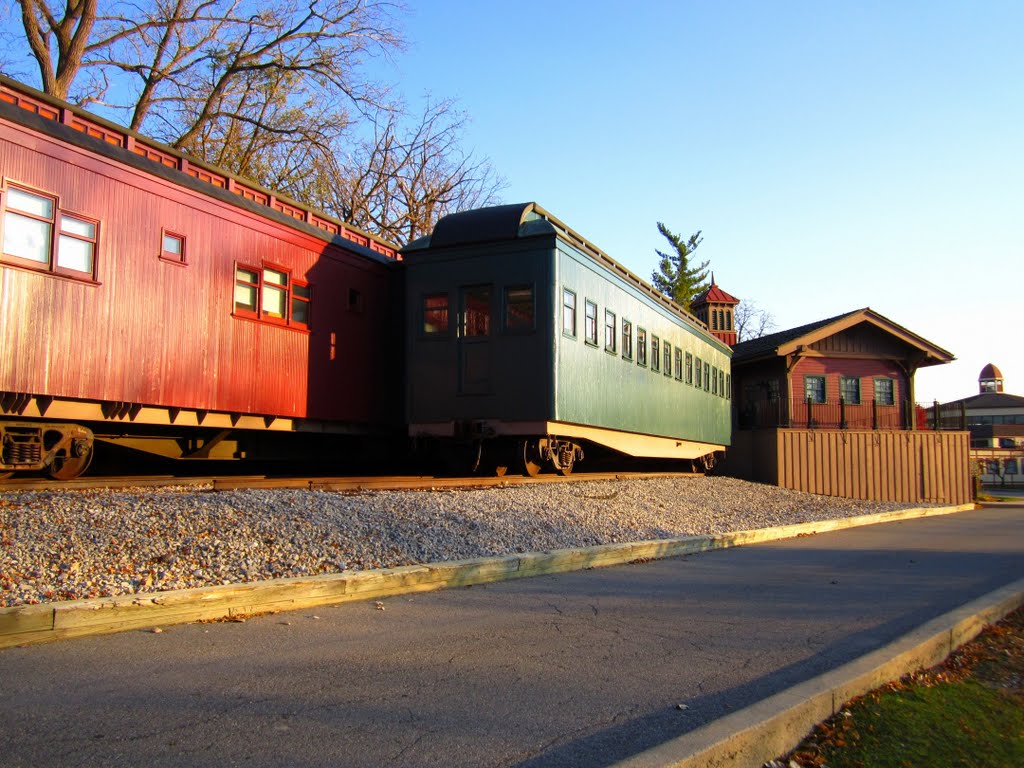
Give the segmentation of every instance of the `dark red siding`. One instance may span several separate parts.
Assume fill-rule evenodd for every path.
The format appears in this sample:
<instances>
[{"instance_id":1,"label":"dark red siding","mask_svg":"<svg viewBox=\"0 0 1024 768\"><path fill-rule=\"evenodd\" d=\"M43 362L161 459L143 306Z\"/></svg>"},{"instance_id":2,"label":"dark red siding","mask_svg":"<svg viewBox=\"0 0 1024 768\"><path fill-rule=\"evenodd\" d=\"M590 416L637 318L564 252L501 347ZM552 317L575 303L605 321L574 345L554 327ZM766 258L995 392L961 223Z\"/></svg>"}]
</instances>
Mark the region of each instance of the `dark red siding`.
<instances>
[{"instance_id":1,"label":"dark red siding","mask_svg":"<svg viewBox=\"0 0 1024 768\"><path fill-rule=\"evenodd\" d=\"M0 391L239 413L336 420L363 424L395 420L399 349L390 332L399 302L392 296L389 266L236 206L6 120L0 120L0 173L5 181L27 185L57 196L61 207L99 220L96 285L0 264ZM310 282L313 292L309 333L232 316L235 262L252 265L275 264ZM187 266L160 260L162 230L166 229L186 237ZM362 311L350 311L348 297L352 288L362 294Z\"/></svg>"}]
</instances>

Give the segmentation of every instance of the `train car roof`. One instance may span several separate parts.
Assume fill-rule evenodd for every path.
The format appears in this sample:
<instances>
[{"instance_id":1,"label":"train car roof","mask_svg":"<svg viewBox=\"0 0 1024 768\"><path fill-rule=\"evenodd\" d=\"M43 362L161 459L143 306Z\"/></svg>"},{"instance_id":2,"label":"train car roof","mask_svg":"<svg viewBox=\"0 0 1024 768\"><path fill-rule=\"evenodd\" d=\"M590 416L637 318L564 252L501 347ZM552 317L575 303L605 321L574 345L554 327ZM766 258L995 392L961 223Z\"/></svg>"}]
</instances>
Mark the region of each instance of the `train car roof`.
<instances>
[{"instance_id":1,"label":"train car roof","mask_svg":"<svg viewBox=\"0 0 1024 768\"><path fill-rule=\"evenodd\" d=\"M206 195L219 199L377 261L394 262L399 254L399 246L336 218L178 150L0 74L0 117L64 142L112 159Z\"/></svg>"},{"instance_id":2,"label":"train car roof","mask_svg":"<svg viewBox=\"0 0 1024 768\"><path fill-rule=\"evenodd\" d=\"M474 244L494 243L544 235L553 235L572 245L627 282L633 285L678 316L706 334L708 341L722 348L729 355L732 349L709 333L707 326L678 303L663 294L641 278L613 259L591 242L570 228L535 202L528 202L481 208L449 214L438 221L430 235L419 238L401 249L402 254Z\"/></svg>"}]
</instances>

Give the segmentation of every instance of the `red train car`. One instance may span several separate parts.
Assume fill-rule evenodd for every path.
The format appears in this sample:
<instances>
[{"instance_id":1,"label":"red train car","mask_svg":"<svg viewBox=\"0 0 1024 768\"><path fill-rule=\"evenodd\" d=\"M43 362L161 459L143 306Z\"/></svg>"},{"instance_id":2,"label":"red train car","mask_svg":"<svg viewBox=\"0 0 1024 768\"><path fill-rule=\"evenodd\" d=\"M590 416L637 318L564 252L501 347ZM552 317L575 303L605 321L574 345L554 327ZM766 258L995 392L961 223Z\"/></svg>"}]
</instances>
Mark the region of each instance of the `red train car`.
<instances>
[{"instance_id":1,"label":"red train car","mask_svg":"<svg viewBox=\"0 0 1024 768\"><path fill-rule=\"evenodd\" d=\"M401 317L395 246L5 78L0 80L0 471L46 469L57 478L75 477L90 463L94 436L179 457L238 456L264 452L267 433L378 435L401 429Z\"/></svg>"}]
</instances>

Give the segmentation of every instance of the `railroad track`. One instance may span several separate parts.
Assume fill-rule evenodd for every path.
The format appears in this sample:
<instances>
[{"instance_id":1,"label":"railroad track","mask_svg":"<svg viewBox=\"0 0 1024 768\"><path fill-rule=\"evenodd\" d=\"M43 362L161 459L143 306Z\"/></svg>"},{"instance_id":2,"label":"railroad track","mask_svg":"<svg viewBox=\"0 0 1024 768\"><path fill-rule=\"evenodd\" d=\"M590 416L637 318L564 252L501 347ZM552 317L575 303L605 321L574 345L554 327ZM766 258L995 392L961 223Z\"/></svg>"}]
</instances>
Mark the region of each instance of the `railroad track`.
<instances>
[{"instance_id":1,"label":"railroad track","mask_svg":"<svg viewBox=\"0 0 1024 768\"><path fill-rule=\"evenodd\" d=\"M622 479L696 477L701 475L691 472L596 472L574 474L567 477L559 475L484 477L381 476L345 477L287 477L283 478L260 476L208 476L186 477L161 476L105 477L81 478L69 481L56 481L37 478L8 479L0 482L0 492L54 490L58 491L139 488L157 488L182 487L216 491L247 489L290 489L356 492L367 490L434 490L488 488L530 484L578 482Z\"/></svg>"}]
</instances>

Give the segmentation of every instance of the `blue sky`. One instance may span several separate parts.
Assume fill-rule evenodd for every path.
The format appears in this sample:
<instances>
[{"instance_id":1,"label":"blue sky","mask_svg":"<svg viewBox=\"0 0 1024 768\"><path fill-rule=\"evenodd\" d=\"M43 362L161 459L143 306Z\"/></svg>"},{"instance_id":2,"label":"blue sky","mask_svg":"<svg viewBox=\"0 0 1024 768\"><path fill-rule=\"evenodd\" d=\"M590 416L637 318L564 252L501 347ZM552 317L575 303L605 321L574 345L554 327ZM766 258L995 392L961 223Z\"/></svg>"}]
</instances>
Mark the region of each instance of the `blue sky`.
<instances>
[{"instance_id":1,"label":"blue sky","mask_svg":"<svg viewBox=\"0 0 1024 768\"><path fill-rule=\"evenodd\" d=\"M391 62L374 64L413 104L425 94L456 98L471 118L466 144L491 161L508 182L504 202L536 201L635 272L648 279L656 264L657 220L682 234L704 231L699 257L709 260L721 287L772 312L781 330L867 305L956 355L954 363L918 373L917 400L952 400L975 393L978 372L990 361L1002 368L1010 391L1024 395L1024 92L1024 2L622 2L433 0L409 3L404 29L410 48Z\"/></svg>"}]
</instances>

